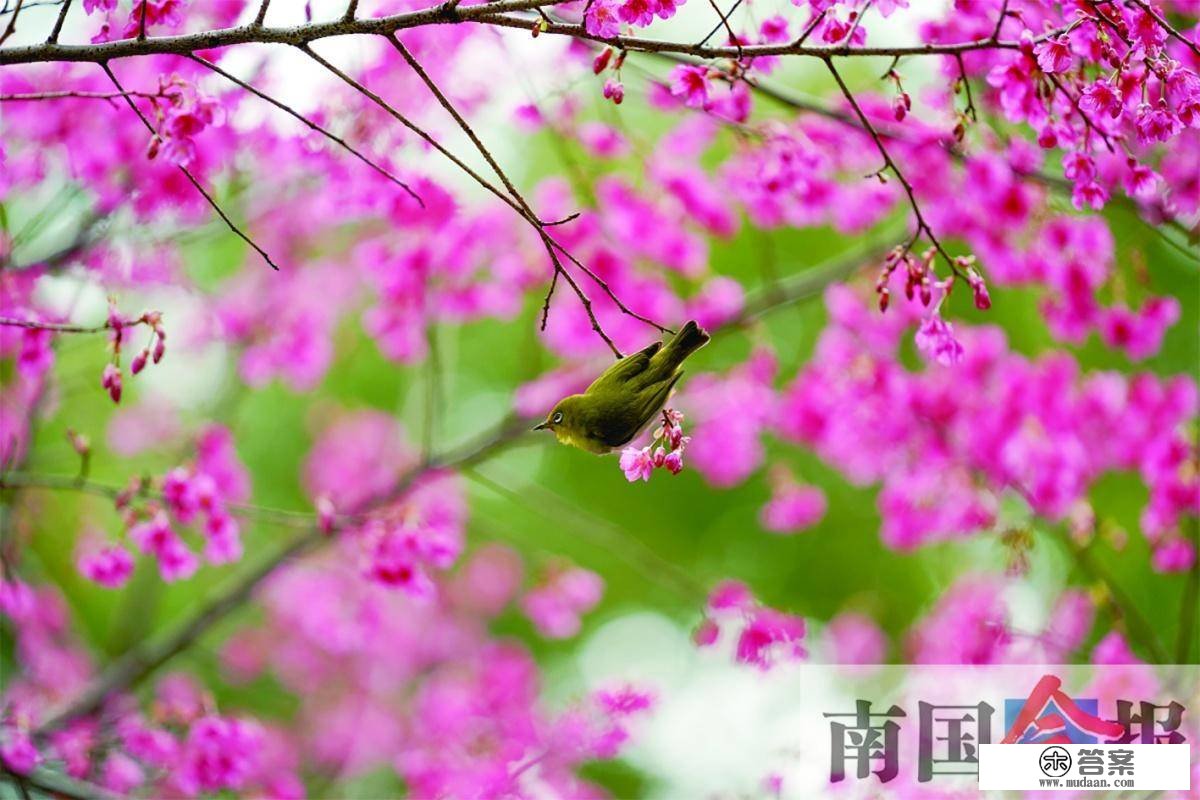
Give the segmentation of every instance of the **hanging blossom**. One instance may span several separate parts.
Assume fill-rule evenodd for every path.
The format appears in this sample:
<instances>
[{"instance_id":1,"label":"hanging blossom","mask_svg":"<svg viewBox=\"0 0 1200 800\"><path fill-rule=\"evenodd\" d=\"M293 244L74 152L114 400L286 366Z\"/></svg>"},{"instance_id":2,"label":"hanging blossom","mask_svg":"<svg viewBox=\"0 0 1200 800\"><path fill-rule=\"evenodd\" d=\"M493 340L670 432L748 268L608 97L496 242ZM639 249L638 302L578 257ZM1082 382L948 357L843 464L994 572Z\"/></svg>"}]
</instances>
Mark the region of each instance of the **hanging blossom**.
<instances>
[{"instance_id":1,"label":"hanging blossom","mask_svg":"<svg viewBox=\"0 0 1200 800\"><path fill-rule=\"evenodd\" d=\"M641 448L629 446L622 451L619 462L619 466L628 481L633 482L638 480L649 481L651 475L655 469L664 468L676 476L683 470L683 454L692 438L683 434L682 423L685 415L673 409L667 409L662 412L663 424L654 430L651 443Z\"/></svg>"}]
</instances>

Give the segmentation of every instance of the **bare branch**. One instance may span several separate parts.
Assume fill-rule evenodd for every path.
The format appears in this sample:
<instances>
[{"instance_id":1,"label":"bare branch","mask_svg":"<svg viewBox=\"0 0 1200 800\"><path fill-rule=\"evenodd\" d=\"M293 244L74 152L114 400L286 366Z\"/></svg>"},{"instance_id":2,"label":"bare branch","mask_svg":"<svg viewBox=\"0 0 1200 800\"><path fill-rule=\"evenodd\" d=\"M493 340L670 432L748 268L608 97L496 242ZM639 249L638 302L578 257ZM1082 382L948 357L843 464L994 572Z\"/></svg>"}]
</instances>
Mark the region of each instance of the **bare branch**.
<instances>
[{"instance_id":1,"label":"bare branch","mask_svg":"<svg viewBox=\"0 0 1200 800\"><path fill-rule=\"evenodd\" d=\"M388 39L426 85L442 107L449 113L500 179L519 208L522 215L533 225L546 249L554 268L555 275L561 273L578 296L586 311L593 328L618 359L622 357L620 350L605 332L595 316L592 304L572 277L566 273L558 255L560 250L602 285L609 297L614 300L623 311L662 330L660 326L627 309L609 288L553 240L546 231L543 224L475 132L405 46L394 35Z\"/></svg>"},{"instance_id":2,"label":"bare branch","mask_svg":"<svg viewBox=\"0 0 1200 800\"><path fill-rule=\"evenodd\" d=\"M733 36L732 32L729 27L728 19L740 6L743 0L736 0L728 11L723 13L717 8L717 12L721 20L698 44L702 46L707 44L717 32L724 28L729 32L730 36Z\"/></svg>"},{"instance_id":3,"label":"bare branch","mask_svg":"<svg viewBox=\"0 0 1200 800\"><path fill-rule=\"evenodd\" d=\"M922 213L911 184L900 170L890 155L880 136L833 64L831 59L826 58L825 64L838 85L842 93L859 119L865 132L870 136L884 161L884 169L889 169L897 178L903 187L915 216L917 226L912 239L904 250L910 250L923 232L937 251L945 260L952 271L957 274L959 270L955 261L945 249L927 222Z\"/></svg>"},{"instance_id":4,"label":"bare branch","mask_svg":"<svg viewBox=\"0 0 1200 800\"><path fill-rule=\"evenodd\" d=\"M348 21L352 21L355 19L358 5L358 0L350 0L346 11L343 17L344 20Z\"/></svg>"},{"instance_id":5,"label":"bare branch","mask_svg":"<svg viewBox=\"0 0 1200 800\"><path fill-rule=\"evenodd\" d=\"M72 45L52 43L0 49L0 65L62 61L98 63L125 57L160 54L186 55L199 50L207 50L248 43L279 44L298 46L333 37L360 34L387 35L394 31L434 24L458 23L499 13L556 5L567 0L498 0L491 3L462 7L454 3L446 3L417 11L365 19L313 22L286 28L265 27L259 20L242 26L171 36L158 36L140 40L132 38L92 44Z\"/></svg>"},{"instance_id":6,"label":"bare branch","mask_svg":"<svg viewBox=\"0 0 1200 800\"><path fill-rule=\"evenodd\" d=\"M254 26L259 27L263 25L271 0L262 0L253 23Z\"/></svg>"},{"instance_id":7,"label":"bare branch","mask_svg":"<svg viewBox=\"0 0 1200 800\"><path fill-rule=\"evenodd\" d=\"M15 32L18 19L22 10L24 0L17 0L15 8L10 19L7 27L3 34L0 34L0 46Z\"/></svg>"},{"instance_id":8,"label":"bare branch","mask_svg":"<svg viewBox=\"0 0 1200 800\"><path fill-rule=\"evenodd\" d=\"M710 5L719 18L718 29L723 27L727 34L729 42L737 48L739 53L738 59L739 63L742 59L743 48L738 38L734 32L728 20L729 17L738 6L741 0L737 0L728 12L722 12L715 0L708 0ZM706 44L714 34L710 33L698 44L702 45Z\"/></svg>"},{"instance_id":9,"label":"bare branch","mask_svg":"<svg viewBox=\"0 0 1200 800\"><path fill-rule=\"evenodd\" d=\"M191 184L203 197L230 229L257 252L273 270L279 271L279 267L271 258L268 253L255 242L231 220L216 201L203 187L190 171L182 165L177 165ZM158 133L149 120L125 90L106 62L101 62L102 68L132 109L152 135L157 137Z\"/></svg>"},{"instance_id":10,"label":"bare branch","mask_svg":"<svg viewBox=\"0 0 1200 800\"><path fill-rule=\"evenodd\" d=\"M73 0L64 0L63 4L54 26L49 36L46 40L48 44L52 44L56 43L60 34Z\"/></svg>"},{"instance_id":11,"label":"bare branch","mask_svg":"<svg viewBox=\"0 0 1200 800\"><path fill-rule=\"evenodd\" d=\"M63 91L55 91L5 94L0 94L0 102L20 102L65 99L89 99L114 100L129 97L136 97L144 99L161 99L165 96L161 92L153 93L136 91L126 92L102 92L61 90Z\"/></svg>"},{"instance_id":12,"label":"bare branch","mask_svg":"<svg viewBox=\"0 0 1200 800\"><path fill-rule=\"evenodd\" d=\"M263 92L252 85L238 78L207 59L190 53L189 57L240 87L287 113L311 129L320 133L338 145L383 176L400 187L424 208L424 203L417 193L405 182L349 144L343 139L286 104Z\"/></svg>"},{"instance_id":13,"label":"bare branch","mask_svg":"<svg viewBox=\"0 0 1200 800\"><path fill-rule=\"evenodd\" d=\"M1008 14L1008 0L1002 0L1000 9L996 24L990 39L993 42L998 42L1000 39L1001 30L1004 22Z\"/></svg>"}]
</instances>

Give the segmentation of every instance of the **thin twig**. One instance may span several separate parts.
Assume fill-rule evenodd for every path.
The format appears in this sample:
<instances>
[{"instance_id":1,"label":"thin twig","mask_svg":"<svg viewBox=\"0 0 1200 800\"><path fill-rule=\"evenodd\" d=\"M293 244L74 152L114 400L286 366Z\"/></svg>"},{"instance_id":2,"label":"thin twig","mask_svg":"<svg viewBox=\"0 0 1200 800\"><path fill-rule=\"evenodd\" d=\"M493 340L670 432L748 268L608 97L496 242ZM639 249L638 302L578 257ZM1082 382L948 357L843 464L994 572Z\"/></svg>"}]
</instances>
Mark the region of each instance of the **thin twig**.
<instances>
[{"instance_id":1,"label":"thin twig","mask_svg":"<svg viewBox=\"0 0 1200 800\"><path fill-rule=\"evenodd\" d=\"M130 488L95 481L81 480L77 476L40 474L23 472L0 472L0 488L40 489L50 491L74 491L109 498L114 500L127 492ZM298 511L241 503L227 505L228 510L235 515L248 520L290 527L312 527L318 519L314 513ZM162 500L166 499L161 493L153 490L146 484L137 489L137 496Z\"/></svg>"},{"instance_id":2,"label":"thin twig","mask_svg":"<svg viewBox=\"0 0 1200 800\"><path fill-rule=\"evenodd\" d=\"M524 217L533 225L550 257L555 275L561 273L578 296L586 311L593 328L618 359L623 355L611 339L603 330L594 312L592 304L572 277L566 273L558 255L559 248L531 207L470 125L436 84L411 53L394 35L389 40L434 96L442 107L447 111L467 136L504 185ZM640 320L656 327L661 327L628 309L602 281L573 257L573 262L582 268L599 283L622 310Z\"/></svg>"},{"instance_id":3,"label":"thin twig","mask_svg":"<svg viewBox=\"0 0 1200 800\"><path fill-rule=\"evenodd\" d=\"M1055 87L1072 105L1089 130L1096 134L1110 152L1116 152L1108 133L1101 130L1080 106L1079 102L1055 76L1049 72L1045 75Z\"/></svg>"},{"instance_id":4,"label":"thin twig","mask_svg":"<svg viewBox=\"0 0 1200 800\"><path fill-rule=\"evenodd\" d=\"M356 17L357 8L358 4L358 0L349 0L348 6L343 18L345 21L353 21Z\"/></svg>"},{"instance_id":5,"label":"thin twig","mask_svg":"<svg viewBox=\"0 0 1200 800\"><path fill-rule=\"evenodd\" d=\"M728 20L729 15L737 8L737 2L732 6L729 12L723 13L715 0L708 0L709 4L717 15L720 21L718 25L726 30L729 39L729 43L733 45L737 48L739 54L737 60L741 62L743 49L742 44L734 32ZM699 45L703 45L707 43L713 34L711 32Z\"/></svg>"},{"instance_id":6,"label":"thin twig","mask_svg":"<svg viewBox=\"0 0 1200 800\"><path fill-rule=\"evenodd\" d=\"M743 0L736 0L728 11L723 14L718 10L718 14L720 17L720 21L698 44L702 46L707 44L715 34L724 28L732 35L732 31L729 31L729 26L728 19L740 6Z\"/></svg>"},{"instance_id":7,"label":"thin twig","mask_svg":"<svg viewBox=\"0 0 1200 800\"><path fill-rule=\"evenodd\" d=\"M257 27L262 27L270 4L271 0L262 0L255 18L253 25Z\"/></svg>"},{"instance_id":8,"label":"thin twig","mask_svg":"<svg viewBox=\"0 0 1200 800\"><path fill-rule=\"evenodd\" d=\"M10 19L7 27L3 34L0 34L0 46L15 32L17 22L21 12L24 0L17 0L15 8Z\"/></svg>"},{"instance_id":9,"label":"thin twig","mask_svg":"<svg viewBox=\"0 0 1200 800\"><path fill-rule=\"evenodd\" d=\"M268 253L255 242L232 221L212 196L203 187L190 171L182 165L177 165L191 184L202 196L231 230L257 252L272 269L278 271L279 267L271 258ZM157 137L158 133L149 120L125 90L109 66L107 62L101 62L101 67L136 114L153 136Z\"/></svg>"},{"instance_id":10,"label":"thin twig","mask_svg":"<svg viewBox=\"0 0 1200 800\"><path fill-rule=\"evenodd\" d=\"M109 697L125 690L194 644L202 635L249 599L264 580L286 563L317 549L333 539L315 527L294 538L273 555L217 593L185 622L168 635L136 646L108 667L82 692L62 708L52 713L36 731L36 735L43 736L73 719L95 713ZM481 444L471 446L460 452L418 467L401 477L392 488L369 498L354 512L354 516L365 516L401 498L418 479L432 471L461 468L478 462L501 450L528 430L527 422L522 421L517 424L507 423L485 438Z\"/></svg>"},{"instance_id":11,"label":"thin twig","mask_svg":"<svg viewBox=\"0 0 1200 800\"><path fill-rule=\"evenodd\" d=\"M816 14L799 36L793 43L797 47L802 46L815 31L827 14L827 10L823 10Z\"/></svg>"},{"instance_id":12,"label":"thin twig","mask_svg":"<svg viewBox=\"0 0 1200 800\"><path fill-rule=\"evenodd\" d=\"M0 94L0 102L17 102L68 99L87 99L114 100L129 97L135 97L154 100L165 98L161 92L153 93L136 91L126 92L102 92L61 90L63 91L54 91Z\"/></svg>"},{"instance_id":13,"label":"thin twig","mask_svg":"<svg viewBox=\"0 0 1200 800\"><path fill-rule=\"evenodd\" d=\"M286 104L267 94L204 58L190 53L189 57L254 95L287 113L311 129L320 133L347 151L387 179L400 187L408 194L424 209L424 204L419 195L405 182L349 144L343 139Z\"/></svg>"},{"instance_id":14,"label":"thin twig","mask_svg":"<svg viewBox=\"0 0 1200 800\"><path fill-rule=\"evenodd\" d=\"M1008 0L1002 0L1000 10L995 27L989 41L998 42L1003 24L1008 14Z\"/></svg>"},{"instance_id":15,"label":"thin twig","mask_svg":"<svg viewBox=\"0 0 1200 800\"><path fill-rule=\"evenodd\" d=\"M900 170L890 155L880 136L833 64L831 59L826 58L825 63L840 89L862 124L863 129L871 138L884 161L886 169L890 169L900 182L907 196L916 220L916 230L905 250L910 250L923 232L939 254L944 258L951 270L957 274L959 270L953 258L945 249L930 227L923 215L912 186Z\"/></svg>"},{"instance_id":16,"label":"thin twig","mask_svg":"<svg viewBox=\"0 0 1200 800\"><path fill-rule=\"evenodd\" d=\"M769 43L739 46L705 46L625 35L603 37L589 33L581 23L556 22L543 28L543 33L595 41L632 52L666 52L682 54L704 59L737 58L754 58L762 56L803 56L824 59L832 57L882 57L936 55L950 55L988 49L1003 50L1020 50L1024 45L1019 41L993 41L989 38L950 43L928 43L901 46L857 47L845 43L831 46L805 46L798 41L787 43ZM473 17L468 21L479 23L528 30L529 22L520 15L497 12ZM1067 33L1087 18L1083 18L1033 37L1033 45ZM484 4L473 8L492 9L495 4Z\"/></svg>"},{"instance_id":17,"label":"thin twig","mask_svg":"<svg viewBox=\"0 0 1200 800\"><path fill-rule=\"evenodd\" d=\"M967 74L963 58L961 54L956 54L955 56L960 72L960 79L964 89L966 102L966 108L964 113L974 122L978 119L970 84Z\"/></svg>"},{"instance_id":18,"label":"thin twig","mask_svg":"<svg viewBox=\"0 0 1200 800\"><path fill-rule=\"evenodd\" d=\"M73 1L74 0L65 0L50 34L46 41L49 45L57 42L65 21L65 19Z\"/></svg>"}]
</instances>

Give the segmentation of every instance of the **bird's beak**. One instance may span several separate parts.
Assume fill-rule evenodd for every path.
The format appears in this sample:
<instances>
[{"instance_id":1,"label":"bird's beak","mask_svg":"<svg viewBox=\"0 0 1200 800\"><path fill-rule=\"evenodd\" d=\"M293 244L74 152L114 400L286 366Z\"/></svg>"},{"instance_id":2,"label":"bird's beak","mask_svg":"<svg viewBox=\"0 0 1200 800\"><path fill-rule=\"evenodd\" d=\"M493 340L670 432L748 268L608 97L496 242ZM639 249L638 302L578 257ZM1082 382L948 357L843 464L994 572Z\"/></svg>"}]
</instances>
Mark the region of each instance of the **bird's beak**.
<instances>
[{"instance_id":1,"label":"bird's beak","mask_svg":"<svg viewBox=\"0 0 1200 800\"><path fill-rule=\"evenodd\" d=\"M536 431L545 429L549 428L550 424L549 422L543 421L543 422L533 427L532 430Z\"/></svg>"}]
</instances>

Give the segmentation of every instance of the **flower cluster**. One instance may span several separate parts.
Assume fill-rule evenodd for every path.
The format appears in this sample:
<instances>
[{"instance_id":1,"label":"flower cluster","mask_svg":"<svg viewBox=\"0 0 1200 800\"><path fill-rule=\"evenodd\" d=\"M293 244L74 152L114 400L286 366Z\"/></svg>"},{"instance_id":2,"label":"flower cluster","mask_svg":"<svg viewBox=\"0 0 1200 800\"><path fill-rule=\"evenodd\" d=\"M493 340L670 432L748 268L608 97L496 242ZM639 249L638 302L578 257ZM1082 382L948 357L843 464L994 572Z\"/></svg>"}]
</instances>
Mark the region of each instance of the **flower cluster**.
<instances>
[{"instance_id":1,"label":"flower cluster","mask_svg":"<svg viewBox=\"0 0 1200 800\"><path fill-rule=\"evenodd\" d=\"M116 507L124 516L129 541L142 553L156 559L162 579L169 582L190 578L197 571L201 562L176 529L177 525L195 524L204 542L203 555L208 563L218 565L240 560L243 551L239 524L230 507L245 501L249 495L249 476L237 456L231 434L221 426L210 426L197 438L195 462L189 466L176 467L147 485L137 481L116 497ZM133 556L120 543L90 536L81 545L77 563L79 571L90 580L108 588L118 588L127 581L134 568Z\"/></svg>"},{"instance_id":2,"label":"flower cluster","mask_svg":"<svg viewBox=\"0 0 1200 800\"><path fill-rule=\"evenodd\" d=\"M581 628L581 616L594 608L602 597L604 585L599 575L588 570L576 567L557 568L552 567L544 580L539 585L525 593L520 602L521 608L542 635L552 639L565 639L575 636Z\"/></svg>"},{"instance_id":3,"label":"flower cluster","mask_svg":"<svg viewBox=\"0 0 1200 800\"><path fill-rule=\"evenodd\" d=\"M652 443L641 448L631 446L624 449L620 457L619 466L628 481L633 482L638 480L649 481L651 475L656 468L664 468L676 475L683 470L683 453L692 438L683 434L682 423L685 415L673 409L665 409L662 413L663 424L654 430Z\"/></svg>"},{"instance_id":4,"label":"flower cluster","mask_svg":"<svg viewBox=\"0 0 1200 800\"><path fill-rule=\"evenodd\" d=\"M143 324L151 329L151 334L148 342L130 361L130 374L137 375L145 369L148 363L158 364L165 354L165 333L161 321L162 315L158 312L146 312L135 318L122 317L117 311L115 304L110 301L110 308L106 326L110 331L110 344L112 352L112 360L106 364L102 372L101 385L108 393L114 403L119 403L123 393L122 373L120 367L122 346L126 339L128 330Z\"/></svg>"},{"instance_id":5,"label":"flower cluster","mask_svg":"<svg viewBox=\"0 0 1200 800\"><path fill-rule=\"evenodd\" d=\"M782 612L757 602L745 584L731 580L723 582L713 589L708 599L706 615L694 633L694 641L701 647L711 646L718 642L724 632L733 632L736 637L734 655L736 662L753 665L765 671L780 661L805 659L807 652L803 643L806 631L805 619Z\"/></svg>"},{"instance_id":6,"label":"flower cluster","mask_svg":"<svg viewBox=\"0 0 1200 800\"><path fill-rule=\"evenodd\" d=\"M147 154L149 158L154 158L160 153L170 161L186 168L196 160L197 148L195 137L211 126L221 125L225 117L225 108L218 99L204 95L192 84L178 75L173 75L169 78L160 78L159 92L166 102L154 104L157 118L157 132L152 139Z\"/></svg>"}]
</instances>

